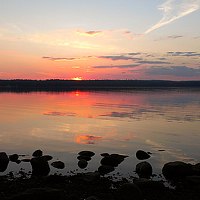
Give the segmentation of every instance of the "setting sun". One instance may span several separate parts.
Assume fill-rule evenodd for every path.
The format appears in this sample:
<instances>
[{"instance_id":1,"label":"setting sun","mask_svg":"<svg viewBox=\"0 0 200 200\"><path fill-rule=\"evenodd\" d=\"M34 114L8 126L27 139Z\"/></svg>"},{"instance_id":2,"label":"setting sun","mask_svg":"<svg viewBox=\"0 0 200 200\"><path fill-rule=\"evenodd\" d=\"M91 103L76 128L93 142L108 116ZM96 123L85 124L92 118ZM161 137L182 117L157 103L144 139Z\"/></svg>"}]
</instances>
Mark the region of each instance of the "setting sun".
<instances>
[{"instance_id":1,"label":"setting sun","mask_svg":"<svg viewBox=\"0 0 200 200\"><path fill-rule=\"evenodd\" d=\"M74 80L79 81L84 79L81 77L73 77L75 78L71 78L71 80Z\"/></svg>"}]
</instances>

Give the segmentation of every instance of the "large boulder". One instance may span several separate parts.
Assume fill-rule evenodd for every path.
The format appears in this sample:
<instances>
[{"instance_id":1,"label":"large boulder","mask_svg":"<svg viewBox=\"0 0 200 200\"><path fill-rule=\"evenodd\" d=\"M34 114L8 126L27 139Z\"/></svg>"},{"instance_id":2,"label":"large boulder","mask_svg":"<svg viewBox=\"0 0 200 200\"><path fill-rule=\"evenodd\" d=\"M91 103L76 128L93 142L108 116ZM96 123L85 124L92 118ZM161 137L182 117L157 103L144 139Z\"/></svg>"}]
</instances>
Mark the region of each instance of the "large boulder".
<instances>
[{"instance_id":1,"label":"large boulder","mask_svg":"<svg viewBox=\"0 0 200 200\"><path fill-rule=\"evenodd\" d=\"M151 164L145 161L143 162L141 162L136 165L136 172L140 178L150 178L151 175L152 177L152 168Z\"/></svg>"},{"instance_id":2,"label":"large boulder","mask_svg":"<svg viewBox=\"0 0 200 200\"><path fill-rule=\"evenodd\" d=\"M145 160L151 157L150 156L147 152L146 152L142 150L138 150L136 153L136 155L137 159L141 160Z\"/></svg>"},{"instance_id":3,"label":"large boulder","mask_svg":"<svg viewBox=\"0 0 200 200\"><path fill-rule=\"evenodd\" d=\"M50 170L50 169L49 165L47 161L41 157L34 157L36 158L32 158L30 162L31 162L32 170L32 176L47 176L49 174Z\"/></svg>"},{"instance_id":4,"label":"large boulder","mask_svg":"<svg viewBox=\"0 0 200 200\"><path fill-rule=\"evenodd\" d=\"M186 176L192 175L193 173L192 169L192 165L190 164L185 163L180 161L176 161L174 162L170 162L165 164L162 169L162 172L165 177L165 178L170 180L171 179L182 178Z\"/></svg>"},{"instance_id":5,"label":"large boulder","mask_svg":"<svg viewBox=\"0 0 200 200\"><path fill-rule=\"evenodd\" d=\"M19 156L18 154L13 154L9 156L9 160L12 162L18 162Z\"/></svg>"},{"instance_id":6,"label":"large boulder","mask_svg":"<svg viewBox=\"0 0 200 200\"><path fill-rule=\"evenodd\" d=\"M0 172L4 172L7 168L9 161L9 159L6 153L4 152L0 152Z\"/></svg>"},{"instance_id":7,"label":"large boulder","mask_svg":"<svg viewBox=\"0 0 200 200\"><path fill-rule=\"evenodd\" d=\"M98 168L98 173L99 171L100 175L104 175L114 171L116 169L112 166L108 165L102 165Z\"/></svg>"},{"instance_id":8,"label":"large boulder","mask_svg":"<svg viewBox=\"0 0 200 200\"><path fill-rule=\"evenodd\" d=\"M116 195L116 199L119 200L142 200L144 199L141 191L138 187L138 186L133 183L126 183L124 184L117 190Z\"/></svg>"}]
</instances>

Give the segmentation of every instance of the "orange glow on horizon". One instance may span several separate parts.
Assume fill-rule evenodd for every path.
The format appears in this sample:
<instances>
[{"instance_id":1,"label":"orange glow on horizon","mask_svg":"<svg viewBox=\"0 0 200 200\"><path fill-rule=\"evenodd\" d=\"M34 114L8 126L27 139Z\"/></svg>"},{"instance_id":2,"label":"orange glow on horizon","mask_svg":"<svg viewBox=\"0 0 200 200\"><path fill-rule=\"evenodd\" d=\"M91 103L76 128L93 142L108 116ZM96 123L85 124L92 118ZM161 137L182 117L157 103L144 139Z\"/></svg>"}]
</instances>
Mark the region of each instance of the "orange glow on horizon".
<instances>
[{"instance_id":1,"label":"orange glow on horizon","mask_svg":"<svg viewBox=\"0 0 200 200\"><path fill-rule=\"evenodd\" d=\"M80 81L84 79L81 77L73 77L75 78L71 78L71 80Z\"/></svg>"}]
</instances>

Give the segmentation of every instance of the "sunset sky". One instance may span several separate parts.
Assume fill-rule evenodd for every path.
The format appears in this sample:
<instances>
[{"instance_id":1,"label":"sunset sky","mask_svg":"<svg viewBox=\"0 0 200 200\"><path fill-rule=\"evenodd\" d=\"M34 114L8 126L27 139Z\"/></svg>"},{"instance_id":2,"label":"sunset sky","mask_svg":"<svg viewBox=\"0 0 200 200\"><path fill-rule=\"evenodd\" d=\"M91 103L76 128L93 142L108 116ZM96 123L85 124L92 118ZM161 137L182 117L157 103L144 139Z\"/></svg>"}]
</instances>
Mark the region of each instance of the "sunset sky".
<instances>
[{"instance_id":1,"label":"sunset sky","mask_svg":"<svg viewBox=\"0 0 200 200\"><path fill-rule=\"evenodd\" d=\"M176 80L200 80L200 0L31 0L0 0L0 79L94 79L153 79Z\"/></svg>"}]
</instances>

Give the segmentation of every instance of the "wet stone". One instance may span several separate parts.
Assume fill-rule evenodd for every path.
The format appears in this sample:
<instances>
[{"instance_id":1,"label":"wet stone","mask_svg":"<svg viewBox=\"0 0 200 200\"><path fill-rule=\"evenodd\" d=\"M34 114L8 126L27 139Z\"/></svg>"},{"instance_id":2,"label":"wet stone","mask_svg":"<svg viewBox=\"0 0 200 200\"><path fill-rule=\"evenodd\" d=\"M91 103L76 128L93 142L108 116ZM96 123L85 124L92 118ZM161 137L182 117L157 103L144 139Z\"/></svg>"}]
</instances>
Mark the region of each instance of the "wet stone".
<instances>
[{"instance_id":1,"label":"wet stone","mask_svg":"<svg viewBox=\"0 0 200 200\"><path fill-rule=\"evenodd\" d=\"M53 166L55 168L60 169L64 169L65 168L65 164L61 161L56 161L52 163L51 162L51 166Z\"/></svg>"},{"instance_id":2,"label":"wet stone","mask_svg":"<svg viewBox=\"0 0 200 200\"><path fill-rule=\"evenodd\" d=\"M141 162L136 165L136 172L140 178L150 178L151 175L152 177L152 168L151 164L145 161L143 162Z\"/></svg>"},{"instance_id":3,"label":"wet stone","mask_svg":"<svg viewBox=\"0 0 200 200\"><path fill-rule=\"evenodd\" d=\"M150 156L147 152L146 152L142 150L138 150L136 153L136 155L137 159L141 160L145 160L151 157Z\"/></svg>"},{"instance_id":4,"label":"wet stone","mask_svg":"<svg viewBox=\"0 0 200 200\"><path fill-rule=\"evenodd\" d=\"M82 151L78 153L80 156L84 156L91 157L95 155L95 153L91 151Z\"/></svg>"},{"instance_id":5,"label":"wet stone","mask_svg":"<svg viewBox=\"0 0 200 200\"><path fill-rule=\"evenodd\" d=\"M79 160L78 164L79 168L83 169L87 167L88 163L86 160L82 159L83 160Z\"/></svg>"}]
</instances>

